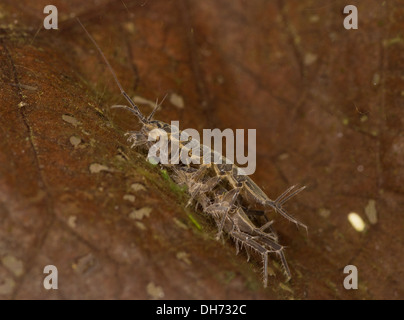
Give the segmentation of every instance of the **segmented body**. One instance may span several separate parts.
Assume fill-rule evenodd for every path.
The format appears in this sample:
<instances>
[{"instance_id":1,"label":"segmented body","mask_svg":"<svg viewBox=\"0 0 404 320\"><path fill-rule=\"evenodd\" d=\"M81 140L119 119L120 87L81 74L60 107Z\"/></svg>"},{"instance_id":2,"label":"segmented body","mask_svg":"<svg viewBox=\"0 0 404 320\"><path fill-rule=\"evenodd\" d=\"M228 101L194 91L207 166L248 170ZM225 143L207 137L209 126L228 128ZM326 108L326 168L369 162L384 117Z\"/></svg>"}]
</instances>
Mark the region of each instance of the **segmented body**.
<instances>
[{"instance_id":1,"label":"segmented body","mask_svg":"<svg viewBox=\"0 0 404 320\"><path fill-rule=\"evenodd\" d=\"M196 201L196 207L201 207L203 212L214 219L218 228L218 239L226 232L235 242L237 253L245 247L249 258L251 252L256 252L263 260L263 277L264 286L267 287L268 271L268 255L275 252L280 258L285 274L289 280L291 274L284 253L284 247L278 243L278 238L272 227L273 221L269 221L266 215L267 211L274 210L290 221L307 229L305 225L296 220L284 210L283 204L305 188L297 189L293 186L288 189L275 200L271 200L248 176L239 173L243 171L220 154L180 133L186 139L178 139L174 133L179 133L178 128L152 118L158 107L158 105L147 118L141 113L138 107L124 91L111 66L96 42L77 18L80 24L101 55L114 78L122 94L131 106L113 106L128 110L136 116L142 125L141 130L128 132L128 140L132 143L132 147L144 146L148 149L152 148L159 138L156 134L156 130L166 134L169 154L160 154L159 157L166 156L173 161L166 164L162 163L170 172L173 179L179 184L186 186L190 197L189 204ZM179 146L177 154L171 154L171 143ZM188 155L188 161L174 161L184 153ZM198 154L189 153L196 148L200 150ZM150 137L155 138L149 142Z\"/></svg>"},{"instance_id":2,"label":"segmented body","mask_svg":"<svg viewBox=\"0 0 404 320\"><path fill-rule=\"evenodd\" d=\"M284 247L278 243L278 238L272 227L272 222L266 218L265 212L271 209L276 211L289 220L305 228L307 227L289 215L281 205L305 188L296 189L292 187L287 190L276 200L271 200L257 185L252 179L245 175L239 174L242 170L221 155L195 140L191 139L177 128L156 119L147 124L143 125L141 131L127 133L128 141L132 143L132 147L143 146L149 149L165 135L168 154L166 158L170 159L174 162L184 154L188 155L191 160L187 163L178 163L160 164L168 169L172 177L178 184L186 186L190 197L189 204L195 202L197 207L201 208L203 212L214 219L218 228L218 239L224 231L236 242L237 254L241 248L245 248L249 257L251 251L258 253L263 261L263 277L264 286L267 287L268 269L268 253L276 253L279 257L286 276L290 278L291 274L283 251ZM172 142L179 146L179 152L174 155L170 152ZM173 132L178 133L183 139L179 140L173 136ZM193 156L192 152L191 151L199 148L199 154ZM158 136L159 131L164 135ZM159 158L153 160L159 162ZM206 161L208 158L211 162Z\"/></svg>"}]
</instances>

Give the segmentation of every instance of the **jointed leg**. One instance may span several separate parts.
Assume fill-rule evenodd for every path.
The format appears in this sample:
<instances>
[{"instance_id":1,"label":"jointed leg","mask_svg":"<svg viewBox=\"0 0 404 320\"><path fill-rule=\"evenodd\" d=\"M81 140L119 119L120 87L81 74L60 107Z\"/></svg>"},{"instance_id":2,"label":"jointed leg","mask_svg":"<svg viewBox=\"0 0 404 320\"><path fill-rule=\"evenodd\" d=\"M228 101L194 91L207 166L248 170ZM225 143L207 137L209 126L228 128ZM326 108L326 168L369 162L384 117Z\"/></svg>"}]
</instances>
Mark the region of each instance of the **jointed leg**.
<instances>
[{"instance_id":1,"label":"jointed leg","mask_svg":"<svg viewBox=\"0 0 404 320\"><path fill-rule=\"evenodd\" d=\"M274 209L287 219L292 222L296 224L301 226L307 230L307 226L299 221L297 220L292 216L283 208L283 204L289 200L303 190L306 187L302 187L293 191L292 190L296 187L294 186L293 186L289 188L283 193L274 201L267 201L266 204Z\"/></svg>"}]
</instances>

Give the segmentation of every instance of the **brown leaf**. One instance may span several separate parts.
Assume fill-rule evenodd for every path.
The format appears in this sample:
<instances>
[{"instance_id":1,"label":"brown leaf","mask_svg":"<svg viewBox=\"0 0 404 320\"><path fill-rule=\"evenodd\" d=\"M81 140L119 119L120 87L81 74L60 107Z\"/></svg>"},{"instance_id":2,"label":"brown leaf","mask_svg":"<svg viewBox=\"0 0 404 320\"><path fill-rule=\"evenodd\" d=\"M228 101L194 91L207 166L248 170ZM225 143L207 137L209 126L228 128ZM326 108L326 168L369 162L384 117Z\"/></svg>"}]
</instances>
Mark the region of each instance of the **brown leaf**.
<instances>
[{"instance_id":1,"label":"brown leaf","mask_svg":"<svg viewBox=\"0 0 404 320\"><path fill-rule=\"evenodd\" d=\"M359 10L359 30L343 29L345 1L268 1L216 0L194 1L125 1L71 2L53 1L59 10L59 30L38 29L43 23L45 1L5 1L0 6L3 17L0 27L0 115L0 298L75 299L91 298L136 299L164 298L175 299L394 298L404 298L404 286L401 268L403 208L403 86L403 10L398 1L352 1ZM85 24L108 58L128 94L152 101L170 94L156 117L164 121L179 120L182 128L257 129L257 170L253 178L273 199L292 184L308 185L308 189L288 205L288 210L310 227L308 237L277 216L275 225L292 269L293 279L286 285L280 271L273 265L277 278L270 278L269 289L263 289L260 278L261 264L257 259L247 263L244 254L236 256L232 241L216 242L213 222L185 207L187 199L182 193L172 189L156 167L147 165L144 154L130 148L122 134L139 126L124 110L108 108L113 105L125 103L108 70L76 21L75 14ZM378 219L365 233L356 233L346 218L351 211L363 216L370 199L375 200ZM60 289L48 291L37 285L44 280L43 268L50 264L58 267ZM343 286L343 268L349 264L357 265L359 272L359 291L346 291ZM152 207L149 217L136 221L128 217L134 209ZM93 163L109 168L92 174L89 169ZM152 104L139 105L145 114L151 113ZM189 218L190 213L203 228L200 232ZM123 200L124 195L136 193L134 202ZM186 258L178 259L178 252L187 252ZM140 184L144 190L133 190L133 184ZM10 270L10 261L19 268ZM84 272L76 272L79 264Z\"/></svg>"}]
</instances>

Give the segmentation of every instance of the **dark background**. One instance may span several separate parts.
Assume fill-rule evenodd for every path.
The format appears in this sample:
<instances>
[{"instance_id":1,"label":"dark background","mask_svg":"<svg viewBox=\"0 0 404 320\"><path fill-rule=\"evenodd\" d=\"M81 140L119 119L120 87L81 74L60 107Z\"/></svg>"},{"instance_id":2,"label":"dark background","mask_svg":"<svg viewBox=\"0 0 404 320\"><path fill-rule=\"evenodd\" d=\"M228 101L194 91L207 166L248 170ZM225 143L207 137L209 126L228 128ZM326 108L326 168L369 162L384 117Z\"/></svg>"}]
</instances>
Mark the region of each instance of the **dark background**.
<instances>
[{"instance_id":1,"label":"dark background","mask_svg":"<svg viewBox=\"0 0 404 320\"><path fill-rule=\"evenodd\" d=\"M235 0L52 1L59 11L59 30L45 30L43 9L50 1L21 1L1 0L0 10L0 298L79 299L87 298L140 299L403 299L404 157L403 117L404 113L404 9L402 1L294 1ZM247 262L245 253L236 256L233 242L215 242L215 224L190 207L185 209L187 197L156 168L146 164L144 154L130 148L122 133L139 125L125 111L109 109L111 105L125 103L105 65L76 21L78 15L104 51L129 95L151 100L175 93L183 98L184 107L180 108L166 100L156 117L164 121L179 120L182 128L257 129L257 171L252 177L272 199L293 184L306 185L307 189L287 205L288 211L310 227L308 235L280 217L275 217L276 226L294 277L286 284L277 263L269 264L276 277L271 277L267 289L262 288L260 259ZM360 289L348 291L343 288L343 269L349 263L358 267ZM43 288L43 267L49 264L58 266L59 290L47 291ZM343 8L350 4L357 5L359 13L359 30L345 30ZM357 212L368 225L364 232L356 232L346 218L350 212ZM375 201L377 221L372 224L364 211L371 200ZM152 110L150 106L140 105L146 115Z\"/></svg>"}]
</instances>

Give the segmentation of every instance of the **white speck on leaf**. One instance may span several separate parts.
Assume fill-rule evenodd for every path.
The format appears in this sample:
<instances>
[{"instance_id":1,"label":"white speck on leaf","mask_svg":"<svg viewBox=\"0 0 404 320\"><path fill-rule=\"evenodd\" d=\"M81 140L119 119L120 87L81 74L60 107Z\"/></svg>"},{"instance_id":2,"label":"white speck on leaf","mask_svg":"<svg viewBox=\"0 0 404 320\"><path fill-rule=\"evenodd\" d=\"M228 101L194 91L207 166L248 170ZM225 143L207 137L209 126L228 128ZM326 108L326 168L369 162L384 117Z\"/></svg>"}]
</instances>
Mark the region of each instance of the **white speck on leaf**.
<instances>
[{"instance_id":1,"label":"white speck on leaf","mask_svg":"<svg viewBox=\"0 0 404 320\"><path fill-rule=\"evenodd\" d=\"M75 216L69 216L68 221L68 225L72 228L76 228L77 225L76 224L77 217Z\"/></svg>"},{"instance_id":2,"label":"white speck on leaf","mask_svg":"<svg viewBox=\"0 0 404 320\"><path fill-rule=\"evenodd\" d=\"M91 173L98 173L102 171L111 172L112 170L108 167L107 166L96 163L94 163L90 165L89 169Z\"/></svg>"},{"instance_id":3,"label":"white speck on leaf","mask_svg":"<svg viewBox=\"0 0 404 320\"><path fill-rule=\"evenodd\" d=\"M148 207L143 207L143 208L136 210L132 211L129 215L129 217L130 219L141 220L145 217L149 217L152 210L152 208Z\"/></svg>"},{"instance_id":4,"label":"white speck on leaf","mask_svg":"<svg viewBox=\"0 0 404 320\"><path fill-rule=\"evenodd\" d=\"M15 257L11 255L5 255L7 256L3 257L1 261L5 268L12 272L14 275L18 277L22 275L24 271L23 262Z\"/></svg>"},{"instance_id":5,"label":"white speck on leaf","mask_svg":"<svg viewBox=\"0 0 404 320\"><path fill-rule=\"evenodd\" d=\"M138 221L137 220L136 225L137 227L142 230L146 230L147 228L146 227L142 222Z\"/></svg>"},{"instance_id":6,"label":"white speck on leaf","mask_svg":"<svg viewBox=\"0 0 404 320\"><path fill-rule=\"evenodd\" d=\"M176 257L178 259L184 262L188 265L191 265L191 261L189 260L190 254L187 253L183 251L179 251L181 252L177 252Z\"/></svg>"},{"instance_id":7,"label":"white speck on leaf","mask_svg":"<svg viewBox=\"0 0 404 320\"><path fill-rule=\"evenodd\" d=\"M27 105L28 104L23 101L21 101L18 105L19 108L21 108Z\"/></svg>"},{"instance_id":8,"label":"white speck on leaf","mask_svg":"<svg viewBox=\"0 0 404 320\"><path fill-rule=\"evenodd\" d=\"M135 197L134 195L126 194L123 196L123 199L130 202L134 202L135 201Z\"/></svg>"},{"instance_id":9,"label":"white speck on leaf","mask_svg":"<svg viewBox=\"0 0 404 320\"><path fill-rule=\"evenodd\" d=\"M356 231L360 232L364 231L366 227L365 223L361 217L356 213L352 212L353 213L349 213L348 218L349 221L353 227Z\"/></svg>"},{"instance_id":10,"label":"white speck on leaf","mask_svg":"<svg viewBox=\"0 0 404 320\"><path fill-rule=\"evenodd\" d=\"M71 136L70 139L69 138L71 144L75 147L77 147L81 142L81 138L77 136Z\"/></svg>"},{"instance_id":11,"label":"white speck on leaf","mask_svg":"<svg viewBox=\"0 0 404 320\"><path fill-rule=\"evenodd\" d=\"M62 119L66 122L73 125L75 127L79 125L80 123L75 117L65 114L63 116L62 114Z\"/></svg>"},{"instance_id":12,"label":"white speck on leaf","mask_svg":"<svg viewBox=\"0 0 404 320\"><path fill-rule=\"evenodd\" d=\"M183 97L175 93L172 93L170 96L169 100L171 104L172 104L178 108L182 109L183 107L184 109L184 102Z\"/></svg>"},{"instance_id":13,"label":"white speck on leaf","mask_svg":"<svg viewBox=\"0 0 404 320\"><path fill-rule=\"evenodd\" d=\"M146 290L149 296L153 299L160 299L164 297L164 292L162 288L163 287L157 286L152 282L151 282L147 284Z\"/></svg>"},{"instance_id":14,"label":"white speck on leaf","mask_svg":"<svg viewBox=\"0 0 404 320\"><path fill-rule=\"evenodd\" d=\"M372 199L371 198L365 208L365 212L368 219L371 224L376 224L378 220L376 206L376 201Z\"/></svg>"},{"instance_id":15,"label":"white speck on leaf","mask_svg":"<svg viewBox=\"0 0 404 320\"><path fill-rule=\"evenodd\" d=\"M154 108L156 103L155 102L144 98L139 96L135 96L134 95L133 100L136 104L148 105L153 108Z\"/></svg>"},{"instance_id":16,"label":"white speck on leaf","mask_svg":"<svg viewBox=\"0 0 404 320\"><path fill-rule=\"evenodd\" d=\"M131 189L135 192L141 191L145 191L146 189L142 184L138 183L135 183L131 185Z\"/></svg>"}]
</instances>

